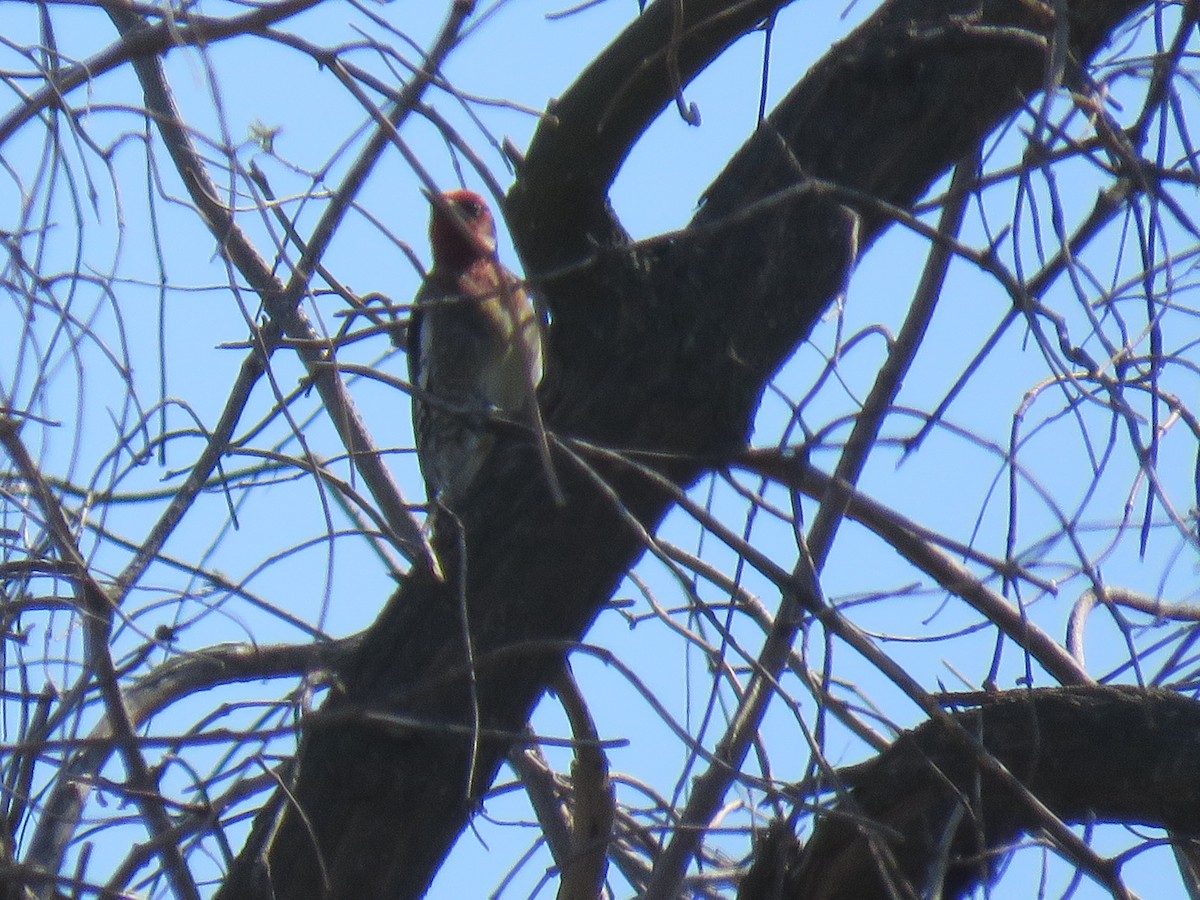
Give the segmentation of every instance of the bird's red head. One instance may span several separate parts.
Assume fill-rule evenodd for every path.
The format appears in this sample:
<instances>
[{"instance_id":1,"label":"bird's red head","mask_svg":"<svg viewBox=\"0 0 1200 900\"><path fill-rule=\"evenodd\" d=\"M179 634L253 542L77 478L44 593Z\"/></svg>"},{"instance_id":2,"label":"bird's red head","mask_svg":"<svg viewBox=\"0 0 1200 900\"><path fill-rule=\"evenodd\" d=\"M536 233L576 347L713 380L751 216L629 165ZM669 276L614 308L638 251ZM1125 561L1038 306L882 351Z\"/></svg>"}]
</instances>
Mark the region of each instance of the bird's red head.
<instances>
[{"instance_id":1,"label":"bird's red head","mask_svg":"<svg viewBox=\"0 0 1200 900\"><path fill-rule=\"evenodd\" d=\"M465 189L455 189L442 195L447 204L457 215L462 224L453 220L435 204L432 209L429 233L432 253L435 267L462 270L478 259L493 257L496 246L496 230L494 218L485 200L476 192ZM462 229L463 224L476 240L469 239Z\"/></svg>"}]
</instances>

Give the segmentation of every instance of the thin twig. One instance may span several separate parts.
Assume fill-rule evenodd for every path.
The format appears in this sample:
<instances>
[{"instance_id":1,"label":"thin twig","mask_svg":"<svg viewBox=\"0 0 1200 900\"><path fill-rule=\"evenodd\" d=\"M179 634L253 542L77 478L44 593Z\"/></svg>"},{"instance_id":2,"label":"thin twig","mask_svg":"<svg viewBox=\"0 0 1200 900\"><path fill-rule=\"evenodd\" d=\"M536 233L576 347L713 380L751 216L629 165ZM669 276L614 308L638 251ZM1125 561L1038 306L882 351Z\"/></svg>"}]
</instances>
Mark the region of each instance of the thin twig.
<instances>
[{"instance_id":1,"label":"thin twig","mask_svg":"<svg viewBox=\"0 0 1200 900\"><path fill-rule=\"evenodd\" d=\"M45 523L64 564L69 567L84 633L85 668L98 685L104 703L107 721L127 774L127 788L155 842L164 870L176 896L185 900L199 900L200 896L179 847L171 837L174 829L156 780L140 750L134 725L128 712L109 649L109 643L115 607L107 592L94 580L69 528L59 502L46 483L20 437L19 428L15 420L0 416L0 443L29 487L41 508ZM58 871L56 865L46 870Z\"/></svg>"}]
</instances>

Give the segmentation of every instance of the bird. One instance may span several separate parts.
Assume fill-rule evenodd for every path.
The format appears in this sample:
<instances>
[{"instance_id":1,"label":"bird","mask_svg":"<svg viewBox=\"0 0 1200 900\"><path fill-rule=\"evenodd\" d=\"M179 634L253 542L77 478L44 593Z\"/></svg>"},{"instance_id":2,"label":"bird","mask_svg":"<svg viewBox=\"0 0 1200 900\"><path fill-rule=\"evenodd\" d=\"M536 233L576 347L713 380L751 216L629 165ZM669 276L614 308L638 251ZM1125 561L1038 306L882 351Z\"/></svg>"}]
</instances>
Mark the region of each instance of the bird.
<instances>
[{"instance_id":1,"label":"bird","mask_svg":"<svg viewBox=\"0 0 1200 900\"><path fill-rule=\"evenodd\" d=\"M473 190L459 189L441 194L441 203L433 198L429 230L432 266L414 300L408 329L407 348L410 383L415 386L413 408L416 450L431 507L455 511L467 495L496 440L486 421L495 414L540 423L535 392L543 374L543 330L539 315L522 281L498 260L495 219L485 199Z\"/></svg>"}]
</instances>

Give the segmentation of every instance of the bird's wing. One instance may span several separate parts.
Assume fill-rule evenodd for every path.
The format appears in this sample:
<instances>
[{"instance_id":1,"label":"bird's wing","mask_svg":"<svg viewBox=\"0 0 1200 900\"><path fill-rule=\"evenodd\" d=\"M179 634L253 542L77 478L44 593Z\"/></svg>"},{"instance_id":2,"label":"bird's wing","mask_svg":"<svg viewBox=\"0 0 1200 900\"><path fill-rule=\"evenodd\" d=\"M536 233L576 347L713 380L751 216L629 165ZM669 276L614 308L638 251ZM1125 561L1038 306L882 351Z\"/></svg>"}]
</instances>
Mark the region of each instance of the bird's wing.
<instances>
[{"instance_id":1,"label":"bird's wing","mask_svg":"<svg viewBox=\"0 0 1200 900\"><path fill-rule=\"evenodd\" d=\"M429 311L423 307L445 299L446 295L453 293L453 288L447 288L444 284L445 279L439 276L438 271L430 271L413 300L407 331L407 360L410 383L422 389L428 389L428 376L427 367L422 367L422 359L429 359L430 345L434 337L433 332L438 329L429 327Z\"/></svg>"},{"instance_id":2,"label":"bird's wing","mask_svg":"<svg viewBox=\"0 0 1200 900\"><path fill-rule=\"evenodd\" d=\"M407 360L410 383L416 385L420 366L421 338L421 327L423 314L418 305L420 294L418 299L413 305L407 327Z\"/></svg>"}]
</instances>

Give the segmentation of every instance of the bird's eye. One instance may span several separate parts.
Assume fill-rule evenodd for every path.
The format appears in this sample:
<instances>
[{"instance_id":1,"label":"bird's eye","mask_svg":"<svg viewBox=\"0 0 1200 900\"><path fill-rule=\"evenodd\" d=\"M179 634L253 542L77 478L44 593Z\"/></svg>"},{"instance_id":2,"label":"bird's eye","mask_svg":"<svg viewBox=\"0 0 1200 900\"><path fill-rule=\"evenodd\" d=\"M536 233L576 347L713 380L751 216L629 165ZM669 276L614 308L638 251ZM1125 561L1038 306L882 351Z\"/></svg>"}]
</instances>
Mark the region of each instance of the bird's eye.
<instances>
[{"instance_id":1,"label":"bird's eye","mask_svg":"<svg viewBox=\"0 0 1200 900\"><path fill-rule=\"evenodd\" d=\"M463 199L456 202L456 207L466 219L473 220L478 218L482 215L483 207L479 201L472 199Z\"/></svg>"}]
</instances>

